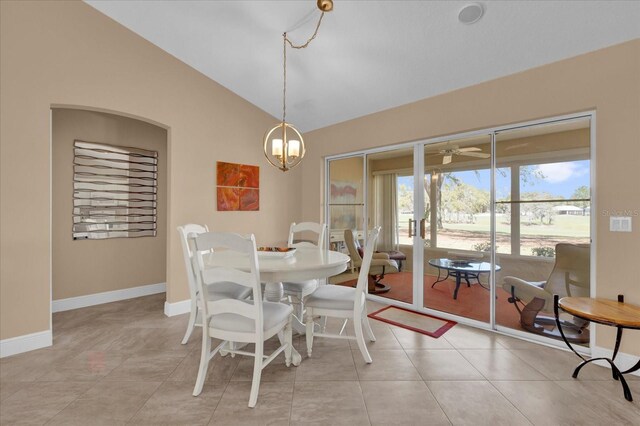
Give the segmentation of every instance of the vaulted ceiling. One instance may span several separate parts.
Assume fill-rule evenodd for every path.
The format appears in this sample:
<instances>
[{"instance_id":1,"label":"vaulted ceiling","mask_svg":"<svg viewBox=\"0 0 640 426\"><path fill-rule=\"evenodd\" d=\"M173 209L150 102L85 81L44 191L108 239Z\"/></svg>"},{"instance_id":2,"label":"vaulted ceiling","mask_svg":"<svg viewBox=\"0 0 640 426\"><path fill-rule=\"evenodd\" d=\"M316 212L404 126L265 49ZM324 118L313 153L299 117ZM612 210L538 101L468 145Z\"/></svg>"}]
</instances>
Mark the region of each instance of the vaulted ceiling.
<instances>
[{"instance_id":1,"label":"vaulted ceiling","mask_svg":"<svg viewBox=\"0 0 640 426\"><path fill-rule=\"evenodd\" d=\"M325 16L317 38L304 50L288 50L287 118L302 131L308 131L521 71L640 37L640 1L481 1L485 11L481 20L471 25L461 24L457 18L459 10L471 1L357 1L335 0L334 10ZM217 82L279 119L282 113L282 33L287 30L293 42L302 43L311 35L319 16L314 0L279 1L112 1L85 0L90 5Z\"/></svg>"}]
</instances>

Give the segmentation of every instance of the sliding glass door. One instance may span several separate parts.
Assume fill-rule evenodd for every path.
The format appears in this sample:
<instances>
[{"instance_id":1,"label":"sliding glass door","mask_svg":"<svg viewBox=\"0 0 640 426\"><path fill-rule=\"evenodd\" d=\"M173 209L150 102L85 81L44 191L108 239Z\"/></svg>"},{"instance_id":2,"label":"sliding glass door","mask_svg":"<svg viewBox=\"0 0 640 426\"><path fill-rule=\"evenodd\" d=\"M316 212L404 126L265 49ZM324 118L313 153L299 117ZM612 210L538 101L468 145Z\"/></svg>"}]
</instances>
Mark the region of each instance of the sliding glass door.
<instances>
[{"instance_id":1,"label":"sliding glass door","mask_svg":"<svg viewBox=\"0 0 640 426\"><path fill-rule=\"evenodd\" d=\"M555 323L550 319L553 295L590 296L592 270L591 263L592 195L591 182L591 113L440 138L328 160L328 213L332 247L346 251L344 230L353 230L356 239L364 242L365 231L381 225L382 231L377 247L379 257L389 262L371 274L376 286L370 285L369 296L379 301L407 306L419 311L447 316L534 339L549 339L548 343L559 342ZM589 340L588 326L568 317L563 319L573 342L587 344Z\"/></svg>"},{"instance_id":2,"label":"sliding glass door","mask_svg":"<svg viewBox=\"0 0 640 426\"><path fill-rule=\"evenodd\" d=\"M496 175L497 188L495 204L497 234L499 240L497 250L502 268L497 279L496 326L531 335L540 335L556 339L560 337L553 318L552 298L555 293L561 296L590 296L591 191L590 138L590 118L579 118L496 132ZM585 344L590 340L586 323L567 318L564 328L574 342Z\"/></svg>"},{"instance_id":3,"label":"sliding glass door","mask_svg":"<svg viewBox=\"0 0 640 426\"><path fill-rule=\"evenodd\" d=\"M415 207L414 200L414 146L367 154L368 201L367 205L369 229L379 226L381 230L373 266L374 278L378 283L375 293L379 296L392 301L413 306L414 300L413 236Z\"/></svg>"},{"instance_id":4,"label":"sliding glass door","mask_svg":"<svg viewBox=\"0 0 640 426\"><path fill-rule=\"evenodd\" d=\"M424 207L419 218L421 232L416 237L417 241L424 246L423 262L423 307L483 322L489 324L490 318L491 231L491 134L481 134L475 136L449 139L433 143L424 144L424 166L422 175Z\"/></svg>"}]
</instances>

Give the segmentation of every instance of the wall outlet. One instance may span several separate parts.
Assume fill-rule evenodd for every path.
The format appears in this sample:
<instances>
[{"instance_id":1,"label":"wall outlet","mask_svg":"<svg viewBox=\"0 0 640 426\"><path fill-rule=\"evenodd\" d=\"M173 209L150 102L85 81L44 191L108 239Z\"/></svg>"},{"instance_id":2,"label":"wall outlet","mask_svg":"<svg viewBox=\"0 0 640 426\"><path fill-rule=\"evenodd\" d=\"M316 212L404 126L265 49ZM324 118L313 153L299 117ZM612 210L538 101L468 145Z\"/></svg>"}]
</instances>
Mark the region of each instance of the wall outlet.
<instances>
[{"instance_id":1,"label":"wall outlet","mask_svg":"<svg viewBox=\"0 0 640 426\"><path fill-rule=\"evenodd\" d=\"M620 217L622 216L615 217L611 216L610 219L610 232L632 232L632 217Z\"/></svg>"}]
</instances>

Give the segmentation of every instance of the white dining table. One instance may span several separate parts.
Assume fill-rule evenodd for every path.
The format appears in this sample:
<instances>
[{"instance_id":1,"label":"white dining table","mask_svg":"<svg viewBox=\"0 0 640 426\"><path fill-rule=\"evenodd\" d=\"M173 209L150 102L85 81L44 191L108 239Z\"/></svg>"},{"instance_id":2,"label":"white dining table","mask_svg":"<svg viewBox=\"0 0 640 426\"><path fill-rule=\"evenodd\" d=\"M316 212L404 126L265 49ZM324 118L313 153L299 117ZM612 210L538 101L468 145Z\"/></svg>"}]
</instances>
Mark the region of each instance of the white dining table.
<instances>
[{"instance_id":1,"label":"white dining table","mask_svg":"<svg viewBox=\"0 0 640 426\"><path fill-rule=\"evenodd\" d=\"M305 248L297 248L291 257L278 257L271 254L258 254L258 263L261 282L265 283L264 298L269 301L280 302L283 297L283 282L294 282L315 279L324 279L338 274L346 270L350 257L346 254L321 248ZM207 267L218 267L223 266L235 268L241 270L249 270L248 257L235 253L218 252L210 254L205 260ZM305 333L305 326L295 316L292 325L293 329L301 333ZM293 348L293 357L300 359L300 354Z\"/></svg>"}]
</instances>

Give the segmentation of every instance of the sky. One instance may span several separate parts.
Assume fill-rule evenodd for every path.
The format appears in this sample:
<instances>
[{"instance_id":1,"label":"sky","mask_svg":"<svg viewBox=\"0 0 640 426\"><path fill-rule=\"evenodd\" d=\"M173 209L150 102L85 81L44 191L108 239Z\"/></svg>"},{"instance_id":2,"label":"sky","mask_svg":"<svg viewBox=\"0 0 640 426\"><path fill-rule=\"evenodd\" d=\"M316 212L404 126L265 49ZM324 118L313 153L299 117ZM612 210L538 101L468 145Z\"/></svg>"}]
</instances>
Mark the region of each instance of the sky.
<instances>
[{"instance_id":1,"label":"sky","mask_svg":"<svg viewBox=\"0 0 640 426\"><path fill-rule=\"evenodd\" d=\"M590 186L590 160L544 164L535 166L537 170L542 173L545 179L538 179L533 182L521 183L521 192L547 192L562 198L570 198L576 189L581 186ZM483 190L490 190L490 171L486 169L478 172L472 171L455 172L455 176L463 182ZM497 199L506 198L510 192L510 177L508 171L504 174L498 173L496 177ZM413 176L404 176L399 178L399 184L404 184L409 188L413 188Z\"/></svg>"}]
</instances>

